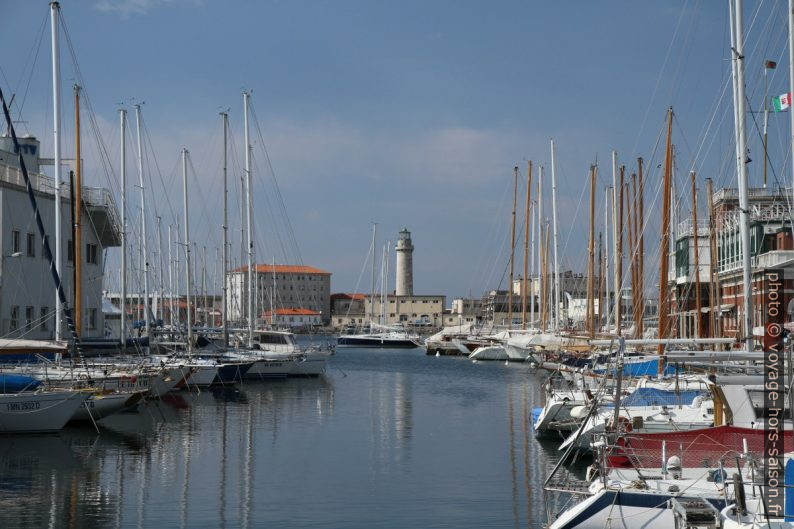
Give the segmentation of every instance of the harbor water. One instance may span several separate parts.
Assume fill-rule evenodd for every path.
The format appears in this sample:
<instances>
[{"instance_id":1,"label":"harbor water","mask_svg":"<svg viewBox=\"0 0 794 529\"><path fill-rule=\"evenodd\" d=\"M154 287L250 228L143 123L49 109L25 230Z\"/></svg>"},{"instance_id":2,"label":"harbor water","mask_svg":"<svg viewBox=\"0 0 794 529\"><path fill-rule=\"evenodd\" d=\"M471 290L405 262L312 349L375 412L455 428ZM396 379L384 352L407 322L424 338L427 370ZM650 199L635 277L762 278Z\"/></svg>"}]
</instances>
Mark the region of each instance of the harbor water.
<instances>
[{"instance_id":1,"label":"harbor water","mask_svg":"<svg viewBox=\"0 0 794 529\"><path fill-rule=\"evenodd\" d=\"M443 528L542 527L547 519L543 485L557 458L556 444L544 445L533 437L531 407L540 405L541 379L527 364L475 363L463 358L425 356L424 350L339 349L329 362L327 373L321 378L257 381L200 393L182 391L145 405L139 412L109 417L98 435L92 426L68 427L58 435L0 437L0 528L78 527L83 528L250 528L259 527L372 528L434 527ZM552 498L552 510L562 508L561 498Z\"/></svg>"}]
</instances>

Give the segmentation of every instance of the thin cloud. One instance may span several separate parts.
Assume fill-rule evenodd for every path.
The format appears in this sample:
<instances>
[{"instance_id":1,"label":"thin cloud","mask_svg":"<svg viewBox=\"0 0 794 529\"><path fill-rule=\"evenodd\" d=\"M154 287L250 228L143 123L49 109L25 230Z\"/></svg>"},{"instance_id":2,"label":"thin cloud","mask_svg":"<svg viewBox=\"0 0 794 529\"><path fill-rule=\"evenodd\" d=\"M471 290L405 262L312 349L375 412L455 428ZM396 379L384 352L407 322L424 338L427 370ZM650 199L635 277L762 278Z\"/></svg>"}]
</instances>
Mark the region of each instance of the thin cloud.
<instances>
[{"instance_id":1,"label":"thin cloud","mask_svg":"<svg viewBox=\"0 0 794 529\"><path fill-rule=\"evenodd\" d=\"M100 11L108 13L117 13L123 18L139 15L147 15L151 10L164 5L173 4L179 2L195 5L200 5L203 0L101 0L95 3L95 8Z\"/></svg>"}]
</instances>

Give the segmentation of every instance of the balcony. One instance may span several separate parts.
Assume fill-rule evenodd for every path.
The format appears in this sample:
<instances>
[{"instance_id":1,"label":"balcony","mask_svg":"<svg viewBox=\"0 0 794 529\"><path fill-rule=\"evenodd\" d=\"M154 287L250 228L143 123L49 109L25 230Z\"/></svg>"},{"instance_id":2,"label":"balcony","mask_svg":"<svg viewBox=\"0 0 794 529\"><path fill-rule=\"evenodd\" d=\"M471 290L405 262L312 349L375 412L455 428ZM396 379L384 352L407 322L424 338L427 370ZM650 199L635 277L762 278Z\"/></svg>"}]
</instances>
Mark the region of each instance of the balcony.
<instances>
[{"instance_id":1,"label":"balcony","mask_svg":"<svg viewBox=\"0 0 794 529\"><path fill-rule=\"evenodd\" d=\"M112 195L107 189L84 186L82 190L82 203L89 216L89 221L97 233L102 247L120 246L122 226L119 213ZM55 179L42 173L29 173L32 189L37 192L53 196L55 190ZM26 187L21 169L0 163L0 181L17 186ZM60 193L61 199L70 200L70 191L68 185L61 185Z\"/></svg>"}]
</instances>

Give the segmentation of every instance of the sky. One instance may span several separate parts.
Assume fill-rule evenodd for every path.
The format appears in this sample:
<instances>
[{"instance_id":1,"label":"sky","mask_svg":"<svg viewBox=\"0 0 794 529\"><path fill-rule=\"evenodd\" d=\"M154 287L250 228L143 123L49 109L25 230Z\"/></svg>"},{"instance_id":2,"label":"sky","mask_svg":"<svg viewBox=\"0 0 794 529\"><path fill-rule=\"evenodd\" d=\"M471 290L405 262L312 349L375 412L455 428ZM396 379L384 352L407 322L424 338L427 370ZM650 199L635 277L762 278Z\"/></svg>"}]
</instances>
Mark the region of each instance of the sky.
<instances>
[{"instance_id":1,"label":"sky","mask_svg":"<svg viewBox=\"0 0 794 529\"><path fill-rule=\"evenodd\" d=\"M696 170L699 190L710 176L718 187L736 185L727 4L709 1L633 2L552 2L449 0L220 1L216 0L67 0L61 2L64 156L74 155L72 85L83 85L82 132L87 185L109 187L120 202L119 108L127 108L129 230L140 236L140 215L134 104L142 105L148 244L157 261L156 217L161 217L163 257L167 258L167 229L182 224L181 148L189 149L191 238L210 277L217 276L222 219L222 136L219 112L228 110L230 123L229 206L232 266L240 262L240 179L244 169L242 90L250 91L255 253L259 262L302 263L332 272L332 292L369 291L371 225L377 223L377 257L391 240L390 290L394 288L394 242L404 226L413 233L414 293L480 297L485 290L507 287L514 167L519 166L516 276L522 268L526 162L544 166L543 216L552 221L549 138L555 139L560 267L584 273L588 225L588 172L591 164L598 164L596 226L603 231L604 190L612 180L611 150L631 173L639 155L647 161L647 246L659 240L657 207L666 110L673 107L679 221L690 214L688 172ZM43 1L2 0L0 87L13 97L18 131L40 137L44 154L52 152L52 98L48 4ZM764 1L744 6L746 82L751 117L763 121L764 58L782 62L767 78L770 96L787 91L786 2ZM787 113L770 116L770 178L790 181ZM761 185L760 125L748 125L751 185ZM117 248L108 252L107 288L118 284Z\"/></svg>"}]
</instances>

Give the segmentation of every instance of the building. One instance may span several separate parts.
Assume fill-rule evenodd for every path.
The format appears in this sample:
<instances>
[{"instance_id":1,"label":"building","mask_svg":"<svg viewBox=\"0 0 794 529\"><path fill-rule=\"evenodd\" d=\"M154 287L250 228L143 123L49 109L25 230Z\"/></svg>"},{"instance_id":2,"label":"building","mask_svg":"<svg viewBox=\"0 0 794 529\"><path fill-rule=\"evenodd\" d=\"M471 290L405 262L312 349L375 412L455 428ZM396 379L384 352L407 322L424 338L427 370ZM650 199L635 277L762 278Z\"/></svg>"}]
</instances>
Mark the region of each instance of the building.
<instances>
[{"instance_id":1,"label":"building","mask_svg":"<svg viewBox=\"0 0 794 529\"><path fill-rule=\"evenodd\" d=\"M379 294L375 296L373 301L370 296L359 293L349 294L344 293L332 295L332 326L338 329L342 329L348 326L357 326L366 325L370 320L387 325L401 324L407 327L430 328L437 328L443 326L443 315L446 297L442 295L421 295L399 296L395 294L390 294L383 300Z\"/></svg>"},{"instance_id":2,"label":"building","mask_svg":"<svg viewBox=\"0 0 794 529\"><path fill-rule=\"evenodd\" d=\"M451 309L444 312L443 321L443 326L451 326L475 323L481 323L483 319L483 299L461 298L453 298Z\"/></svg>"},{"instance_id":3,"label":"building","mask_svg":"<svg viewBox=\"0 0 794 529\"><path fill-rule=\"evenodd\" d=\"M314 267L301 265L278 265L260 264L255 266L254 313L261 314L272 309L304 309L319 313L323 322L328 324L331 314L330 273ZM227 312L229 320L241 322L246 320L248 305L248 266L231 270L227 276Z\"/></svg>"},{"instance_id":4,"label":"building","mask_svg":"<svg viewBox=\"0 0 794 529\"><path fill-rule=\"evenodd\" d=\"M751 271L752 329L747 331L742 328L744 306L743 287L743 249L741 243L738 189L726 188L715 192L713 196L715 233L717 285L711 286L709 269L711 265L710 234L708 224L698 221L698 242L701 309L700 320L702 336L709 336L712 332L741 341L748 334L756 335L756 345L759 345L763 327L774 317L779 324L791 321L794 310L794 245L792 237L790 212L786 204L792 199L787 190L772 188L749 188L749 206ZM696 330L694 248L692 224L684 222L679 225L675 238L676 248L669 277L671 328L674 336L695 336ZM717 293L713 302L709 297L710 287ZM715 313L716 329L712 329L712 309Z\"/></svg>"},{"instance_id":5,"label":"building","mask_svg":"<svg viewBox=\"0 0 794 529\"><path fill-rule=\"evenodd\" d=\"M306 328L322 325L321 313L319 312L301 308L280 308L273 311L266 311L261 316L262 320L274 326L281 327Z\"/></svg>"},{"instance_id":6,"label":"building","mask_svg":"<svg viewBox=\"0 0 794 529\"><path fill-rule=\"evenodd\" d=\"M149 304L152 315L155 320L162 320L163 325L169 325L173 322L175 326L187 321L187 299L184 294L171 296L165 293L161 296L156 292L151 292L149 296ZM222 323L222 296L217 294L202 294L196 293L191 296L191 321L198 326L219 327ZM125 306L128 322L139 325L144 320L145 300L144 293L127 293ZM111 306L105 306L106 314L121 314L120 293L107 291L104 296Z\"/></svg>"},{"instance_id":7,"label":"building","mask_svg":"<svg viewBox=\"0 0 794 529\"><path fill-rule=\"evenodd\" d=\"M2 336L35 339L55 339L56 290L50 272L50 267L27 194L24 180L12 139L7 136L0 136L0 247L0 324ZM105 254L107 248L120 246L121 222L111 193L106 189L83 186L80 218L82 229L81 251L82 271L82 314L79 334L81 338L102 337L106 335L102 299ZM39 171L46 160L40 159L40 142L32 137L19 138L24 158L53 257L56 253L55 220L55 180ZM69 186L61 186L60 209L61 280L70 308L74 309L74 254L72 246L72 227ZM68 338L67 326L62 324L63 336Z\"/></svg>"}]
</instances>

